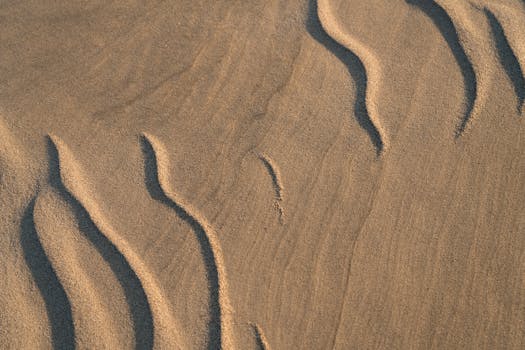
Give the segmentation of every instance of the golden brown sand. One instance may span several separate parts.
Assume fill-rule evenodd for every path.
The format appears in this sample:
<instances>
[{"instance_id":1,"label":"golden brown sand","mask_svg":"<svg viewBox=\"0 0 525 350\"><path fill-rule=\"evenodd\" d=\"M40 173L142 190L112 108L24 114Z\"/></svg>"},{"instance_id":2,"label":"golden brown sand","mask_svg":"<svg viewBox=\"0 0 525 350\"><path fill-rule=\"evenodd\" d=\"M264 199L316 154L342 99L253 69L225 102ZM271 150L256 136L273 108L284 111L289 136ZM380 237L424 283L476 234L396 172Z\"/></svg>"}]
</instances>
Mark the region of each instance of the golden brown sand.
<instances>
[{"instance_id":1,"label":"golden brown sand","mask_svg":"<svg viewBox=\"0 0 525 350\"><path fill-rule=\"evenodd\" d=\"M523 0L316 0L218 1L188 0L159 1L2 1L0 2L0 212L1 228L0 349L524 349L525 345L525 4Z\"/></svg>"}]
</instances>

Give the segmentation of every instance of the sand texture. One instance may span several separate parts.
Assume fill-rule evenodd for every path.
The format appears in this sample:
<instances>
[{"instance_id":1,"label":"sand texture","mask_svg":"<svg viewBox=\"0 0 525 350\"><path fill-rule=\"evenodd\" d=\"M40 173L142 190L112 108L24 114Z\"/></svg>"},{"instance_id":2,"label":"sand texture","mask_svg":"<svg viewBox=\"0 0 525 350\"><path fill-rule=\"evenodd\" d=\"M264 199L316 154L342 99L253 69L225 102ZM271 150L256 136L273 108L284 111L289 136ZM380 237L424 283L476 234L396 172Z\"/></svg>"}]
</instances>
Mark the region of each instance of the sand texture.
<instances>
[{"instance_id":1,"label":"sand texture","mask_svg":"<svg viewBox=\"0 0 525 350\"><path fill-rule=\"evenodd\" d=\"M214 349L237 350L264 349L525 349L525 0L184 0L12 1L0 1L0 349Z\"/></svg>"}]
</instances>

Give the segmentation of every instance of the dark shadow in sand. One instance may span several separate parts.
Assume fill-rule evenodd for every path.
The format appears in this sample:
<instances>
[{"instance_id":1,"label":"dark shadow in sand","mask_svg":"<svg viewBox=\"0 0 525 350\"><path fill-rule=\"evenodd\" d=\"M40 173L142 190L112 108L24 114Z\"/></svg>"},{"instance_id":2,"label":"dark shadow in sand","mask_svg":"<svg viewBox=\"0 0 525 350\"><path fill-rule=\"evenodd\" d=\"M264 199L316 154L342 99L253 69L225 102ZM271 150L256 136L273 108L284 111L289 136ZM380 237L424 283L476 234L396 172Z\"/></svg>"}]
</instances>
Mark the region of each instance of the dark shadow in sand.
<instances>
[{"instance_id":1,"label":"dark shadow in sand","mask_svg":"<svg viewBox=\"0 0 525 350\"><path fill-rule=\"evenodd\" d=\"M198 241L205 266L208 283L210 319L208 325L208 335L209 339L208 346L209 350L221 348L222 339L221 320L221 315L222 311L219 299L219 275L215 255L207 234L203 226L189 213L180 205L169 198L161 188L158 176L157 158L154 150L147 137L141 136L141 145L144 158L144 162L145 184L151 197L175 211L176 214L192 228Z\"/></svg>"},{"instance_id":2,"label":"dark shadow in sand","mask_svg":"<svg viewBox=\"0 0 525 350\"><path fill-rule=\"evenodd\" d=\"M154 325L150 306L141 282L127 260L111 241L100 231L90 218L89 214L79 201L68 192L61 181L60 174L60 167L58 153L57 149L51 139L48 140L49 172L50 176L49 180L52 186L63 198L70 206L75 215L79 229L86 238L90 241L110 267L123 288L132 318L136 343L135 348L138 350L146 350L153 349L154 339Z\"/></svg>"},{"instance_id":3,"label":"dark shadow in sand","mask_svg":"<svg viewBox=\"0 0 525 350\"><path fill-rule=\"evenodd\" d=\"M376 127L371 120L366 105L366 99L367 77L365 68L358 56L337 42L325 32L319 20L317 13L317 0L310 0L308 4L308 15L306 25L307 30L312 37L321 44L342 62L346 67L356 84L355 117L361 127L368 133L369 137L375 148L378 156L380 155L384 147L383 141Z\"/></svg>"},{"instance_id":4,"label":"dark shadow in sand","mask_svg":"<svg viewBox=\"0 0 525 350\"><path fill-rule=\"evenodd\" d=\"M456 137L461 136L470 120L477 96L477 80L473 66L461 45L456 29L451 19L444 9L437 4L432 0L406 0L407 3L416 6L430 18L441 33L454 56L463 76L466 101L466 107L465 112L456 131Z\"/></svg>"},{"instance_id":5,"label":"dark shadow in sand","mask_svg":"<svg viewBox=\"0 0 525 350\"><path fill-rule=\"evenodd\" d=\"M51 340L54 349L75 349L75 332L71 305L66 293L55 272L48 258L37 234L34 222L34 207L36 198L33 198L24 213L21 224L21 234L20 238L25 260L31 272L33 278L44 300L51 330Z\"/></svg>"},{"instance_id":6,"label":"dark shadow in sand","mask_svg":"<svg viewBox=\"0 0 525 350\"><path fill-rule=\"evenodd\" d=\"M254 333L256 344L259 350L268 350L265 345L265 342L264 342L262 333L258 326L254 324L252 324L252 329Z\"/></svg>"},{"instance_id":7,"label":"dark shadow in sand","mask_svg":"<svg viewBox=\"0 0 525 350\"><path fill-rule=\"evenodd\" d=\"M492 12L485 8L485 12L490 24L494 41L495 41L499 59L513 85L518 100L517 105L517 110L519 114L521 112L525 98L525 81L520 64L508 42L503 29L499 22Z\"/></svg>"}]
</instances>

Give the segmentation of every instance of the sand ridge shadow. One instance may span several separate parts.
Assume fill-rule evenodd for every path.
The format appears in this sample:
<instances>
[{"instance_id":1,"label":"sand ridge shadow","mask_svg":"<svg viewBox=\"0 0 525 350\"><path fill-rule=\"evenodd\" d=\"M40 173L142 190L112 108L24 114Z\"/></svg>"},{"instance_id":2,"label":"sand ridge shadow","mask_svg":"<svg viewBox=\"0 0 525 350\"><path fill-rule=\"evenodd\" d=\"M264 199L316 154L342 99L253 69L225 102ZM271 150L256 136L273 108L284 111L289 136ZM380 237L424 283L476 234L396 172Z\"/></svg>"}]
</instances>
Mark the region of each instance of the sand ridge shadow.
<instances>
[{"instance_id":1,"label":"sand ridge shadow","mask_svg":"<svg viewBox=\"0 0 525 350\"><path fill-rule=\"evenodd\" d=\"M154 326L152 314L150 306L142 284L140 280L123 255L117 248L98 228L93 222L85 208L69 193L61 181L58 151L52 140L48 137L49 181L51 185L62 197L70 206L78 224L79 229L95 248L104 260L109 266L123 288L126 300L129 306L134 330L135 342L135 349L140 350L148 350L153 349L154 339Z\"/></svg>"},{"instance_id":2,"label":"sand ridge shadow","mask_svg":"<svg viewBox=\"0 0 525 350\"><path fill-rule=\"evenodd\" d=\"M495 42L499 59L514 88L517 99L517 108L518 114L521 112L525 98L525 79L520 64L511 47L508 41L504 31L500 23L492 12L485 7L484 11L490 24L493 38Z\"/></svg>"},{"instance_id":3,"label":"sand ridge shadow","mask_svg":"<svg viewBox=\"0 0 525 350\"><path fill-rule=\"evenodd\" d=\"M457 31L450 17L442 7L437 4L434 0L406 0L407 3L417 7L429 17L440 32L452 53L461 71L464 82L464 88L466 100L466 105L464 114L456 130L456 137L460 137L465 130L468 123L471 118L477 96L477 78L472 64L469 59L460 42Z\"/></svg>"},{"instance_id":4,"label":"sand ridge shadow","mask_svg":"<svg viewBox=\"0 0 525 350\"><path fill-rule=\"evenodd\" d=\"M263 164L267 171L272 181L272 185L274 189L275 195L275 205L278 211L279 215L279 220L282 225L284 222L284 218L285 214L284 209L282 205L284 194L284 189L283 187L279 169L273 160L268 156L262 153L258 153L257 156Z\"/></svg>"},{"instance_id":5,"label":"sand ridge shadow","mask_svg":"<svg viewBox=\"0 0 525 350\"><path fill-rule=\"evenodd\" d=\"M210 319L208 323L208 335L209 339L208 346L209 350L222 349L222 328L221 321L222 313L219 295L220 293L219 274L214 251L209 239L203 226L188 211L168 197L160 185L157 163L157 158L154 150L148 139L141 134L140 141L144 159L144 167L145 185L151 197L175 211L176 214L192 228L198 241L205 266L208 283L209 293L209 301Z\"/></svg>"},{"instance_id":6,"label":"sand ridge shadow","mask_svg":"<svg viewBox=\"0 0 525 350\"><path fill-rule=\"evenodd\" d=\"M366 101L367 77L365 68L359 57L349 50L334 40L331 36L326 33L321 24L317 12L317 0L309 0L308 5L308 11L306 23L306 28L309 34L342 62L346 67L351 76L355 82L356 88L356 95L354 107L355 109L355 117L360 127L366 131L376 151L378 157L383 150L384 145L378 130L370 118L366 105Z\"/></svg>"},{"instance_id":7,"label":"sand ridge shadow","mask_svg":"<svg viewBox=\"0 0 525 350\"><path fill-rule=\"evenodd\" d=\"M261 328L256 324L251 324L251 327L254 334L256 344L259 350L269 350L269 347L268 342L265 337L263 333Z\"/></svg>"},{"instance_id":8,"label":"sand ridge shadow","mask_svg":"<svg viewBox=\"0 0 525 350\"><path fill-rule=\"evenodd\" d=\"M23 215L21 223L21 232L20 239L25 261L40 292L44 300L51 329L51 338L53 349L74 349L76 341L71 304L67 294L49 260L42 245L35 227L34 218L34 209L36 198L35 196L30 202Z\"/></svg>"}]
</instances>

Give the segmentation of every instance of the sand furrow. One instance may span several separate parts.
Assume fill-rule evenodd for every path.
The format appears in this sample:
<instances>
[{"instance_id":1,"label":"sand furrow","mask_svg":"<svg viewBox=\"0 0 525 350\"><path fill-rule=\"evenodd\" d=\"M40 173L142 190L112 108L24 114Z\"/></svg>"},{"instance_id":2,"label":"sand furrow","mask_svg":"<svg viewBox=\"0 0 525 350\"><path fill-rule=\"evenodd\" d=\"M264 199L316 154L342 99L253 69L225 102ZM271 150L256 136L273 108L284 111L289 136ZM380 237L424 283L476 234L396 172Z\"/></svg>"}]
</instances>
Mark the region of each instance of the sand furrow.
<instances>
[{"instance_id":1,"label":"sand furrow","mask_svg":"<svg viewBox=\"0 0 525 350\"><path fill-rule=\"evenodd\" d=\"M269 350L270 348L268 342L261 329L257 324L251 324L252 327L257 345L259 350Z\"/></svg>"},{"instance_id":2,"label":"sand furrow","mask_svg":"<svg viewBox=\"0 0 525 350\"><path fill-rule=\"evenodd\" d=\"M51 340L54 349L75 349L75 330L73 319L71 304L69 299L63 286L59 280L57 274L50 261L43 247L36 229L34 221L34 210L36 198L33 198L25 211L23 216L20 230L21 234L20 238L25 260L31 272L33 278L44 300L51 329Z\"/></svg>"},{"instance_id":3,"label":"sand furrow","mask_svg":"<svg viewBox=\"0 0 525 350\"><path fill-rule=\"evenodd\" d=\"M356 118L361 127L367 132L379 157L388 145L384 128L381 123L376 103L378 98L380 83L382 75L379 61L371 50L357 39L351 36L342 29L333 13L329 0L310 0L309 5L310 10L307 26L311 35L322 44L344 63L355 81L356 85L356 93L355 112Z\"/></svg>"},{"instance_id":4,"label":"sand furrow","mask_svg":"<svg viewBox=\"0 0 525 350\"><path fill-rule=\"evenodd\" d=\"M125 340L119 337L119 333L116 327L115 320L103 297L103 291L97 288L97 283L89 276L89 272L84 269L77 255L78 242L75 236L78 232L73 222L75 221L68 201L55 190L47 186L40 191L35 203L34 214L35 229L48 259L55 270L58 278L66 293L71 304L74 328L76 330L75 341L77 348L90 348L105 349L114 348L120 345Z\"/></svg>"},{"instance_id":5,"label":"sand furrow","mask_svg":"<svg viewBox=\"0 0 525 350\"><path fill-rule=\"evenodd\" d=\"M235 349L233 327L233 311L229 300L227 277L223 255L219 240L212 226L203 215L176 192L172 188L169 178L170 171L168 154L160 141L153 136L143 133L142 138L145 161L146 184L152 197L160 201L175 211L177 215L189 224L194 231L200 246L206 268L210 295L209 349Z\"/></svg>"},{"instance_id":6,"label":"sand furrow","mask_svg":"<svg viewBox=\"0 0 525 350\"><path fill-rule=\"evenodd\" d=\"M508 76L514 88L517 100L517 113L522 113L523 106L525 98L525 79L523 75L522 67L518 58L518 57L511 46L510 42L502 25L493 12L487 7L484 8L485 12L491 26L493 36L500 60L500 61ZM511 33L517 30L514 28L509 28L509 33Z\"/></svg>"},{"instance_id":7,"label":"sand furrow","mask_svg":"<svg viewBox=\"0 0 525 350\"><path fill-rule=\"evenodd\" d=\"M17 129L1 110L0 116L0 205L2 209L0 213L0 283L3 287L0 291L0 316L0 330L1 348L13 349L34 348L64 348L74 345L74 331L72 327L71 309L66 295L42 247L34 228L32 213L38 184L38 166L34 156L27 148L27 144L13 132Z\"/></svg>"},{"instance_id":8,"label":"sand furrow","mask_svg":"<svg viewBox=\"0 0 525 350\"><path fill-rule=\"evenodd\" d=\"M494 74L494 60L493 53L488 45L490 41L489 35L478 22L474 21L472 14L477 10L468 3L448 0L433 0L437 5L444 10L450 20L451 25L456 32L459 39L459 44L467 57L469 64L474 72L475 80L471 85L467 84L465 88L467 101L470 101L467 105L466 111L456 130L456 137L460 137L469 128L473 121L477 118L484 108L488 98Z\"/></svg>"},{"instance_id":9,"label":"sand furrow","mask_svg":"<svg viewBox=\"0 0 525 350\"><path fill-rule=\"evenodd\" d=\"M277 209L279 213L279 218L282 224L284 221L284 210L282 206L283 198L284 194L284 190L279 169L275 163L271 158L264 154L258 154L258 158L261 160L268 172L271 178L275 193L276 200L275 204Z\"/></svg>"},{"instance_id":10,"label":"sand furrow","mask_svg":"<svg viewBox=\"0 0 525 350\"><path fill-rule=\"evenodd\" d=\"M171 313L171 308L168 301L164 296L154 276L128 243L111 225L104 215L90 191L89 186L82 172L75 159L65 144L55 136L50 136L50 155L57 168L55 187L61 188L69 197L69 203L74 204L82 210L88 220L92 223L96 238L88 237L94 243L95 239L110 247L113 254L113 258L117 258L121 267L124 267L126 276L117 276L123 285L134 321L137 348L153 348L153 346L163 349L173 349L184 348L181 337L178 333L177 323Z\"/></svg>"},{"instance_id":11,"label":"sand furrow","mask_svg":"<svg viewBox=\"0 0 525 350\"><path fill-rule=\"evenodd\" d=\"M477 78L473 65L461 44L459 36L452 19L444 8L435 1L431 0L407 0L408 3L416 6L426 14L434 23L447 43L462 73L465 93L465 110L456 130L456 136L460 136L464 131L472 116L477 97L477 91L478 87Z\"/></svg>"}]
</instances>

